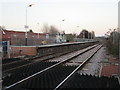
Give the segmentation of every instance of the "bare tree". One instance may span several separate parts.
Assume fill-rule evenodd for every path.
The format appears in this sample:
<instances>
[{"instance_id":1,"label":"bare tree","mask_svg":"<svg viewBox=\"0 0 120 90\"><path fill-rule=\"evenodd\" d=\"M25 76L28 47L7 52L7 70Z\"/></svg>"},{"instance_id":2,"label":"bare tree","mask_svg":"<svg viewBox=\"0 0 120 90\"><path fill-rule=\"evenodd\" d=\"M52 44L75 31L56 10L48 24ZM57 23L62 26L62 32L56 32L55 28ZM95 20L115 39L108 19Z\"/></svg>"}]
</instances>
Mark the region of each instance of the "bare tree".
<instances>
[{"instance_id":1,"label":"bare tree","mask_svg":"<svg viewBox=\"0 0 120 90\"><path fill-rule=\"evenodd\" d=\"M51 25L50 28L49 32L48 33L52 35L56 35L59 31L55 26Z\"/></svg>"},{"instance_id":2,"label":"bare tree","mask_svg":"<svg viewBox=\"0 0 120 90\"><path fill-rule=\"evenodd\" d=\"M46 22L43 26L42 31L44 33L48 33L50 28L49 27L47 23Z\"/></svg>"},{"instance_id":3,"label":"bare tree","mask_svg":"<svg viewBox=\"0 0 120 90\"><path fill-rule=\"evenodd\" d=\"M4 26L0 26L0 29L5 30L7 28Z\"/></svg>"}]
</instances>

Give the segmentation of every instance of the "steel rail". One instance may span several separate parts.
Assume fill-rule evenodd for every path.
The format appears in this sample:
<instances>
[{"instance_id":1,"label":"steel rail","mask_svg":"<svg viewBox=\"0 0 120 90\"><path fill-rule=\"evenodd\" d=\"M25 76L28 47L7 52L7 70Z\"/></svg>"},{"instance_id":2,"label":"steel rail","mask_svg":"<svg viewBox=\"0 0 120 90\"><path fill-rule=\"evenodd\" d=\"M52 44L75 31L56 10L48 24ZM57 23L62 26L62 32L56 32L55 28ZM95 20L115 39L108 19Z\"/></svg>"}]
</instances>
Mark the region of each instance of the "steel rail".
<instances>
[{"instance_id":1,"label":"steel rail","mask_svg":"<svg viewBox=\"0 0 120 90\"><path fill-rule=\"evenodd\" d=\"M19 60L17 61L16 59L15 61L7 62L9 63L2 64L2 66L7 66L5 65L13 64L17 62L26 61L24 60Z\"/></svg>"},{"instance_id":2,"label":"steel rail","mask_svg":"<svg viewBox=\"0 0 120 90\"><path fill-rule=\"evenodd\" d=\"M68 79L70 79L71 76L75 74L75 72L77 72L80 68L81 70L83 66L93 57L102 46L102 44L97 50L86 59L84 60L86 61L84 61L71 73L60 83L56 86L54 90L56 90L60 88Z\"/></svg>"},{"instance_id":3,"label":"steel rail","mask_svg":"<svg viewBox=\"0 0 120 90\"><path fill-rule=\"evenodd\" d=\"M40 62L49 60L57 57L55 56L51 57L46 59L38 60L34 62L29 62L26 64L24 64L20 66L9 69L8 69L2 72L5 72L3 73L9 72L13 70L17 69L30 65ZM60 56L67 54L68 53L63 53L65 54L61 54ZM60 54L60 53L59 52L59 54ZM51 55L52 55L52 54L51 53ZM49 56L48 55L48 57L49 57ZM38 59L38 58L37 57L37 59ZM41 58L40 57L40 59L41 59Z\"/></svg>"},{"instance_id":4,"label":"steel rail","mask_svg":"<svg viewBox=\"0 0 120 90\"><path fill-rule=\"evenodd\" d=\"M3 66L4 66L17 63L24 61L27 61L35 59L40 59L44 57L49 55L53 55L54 53L53 54L49 54L41 56L39 56L31 58L24 59L16 61L9 62L2 65Z\"/></svg>"},{"instance_id":5,"label":"steel rail","mask_svg":"<svg viewBox=\"0 0 120 90\"><path fill-rule=\"evenodd\" d=\"M49 60L57 57L55 56L45 59L42 58L42 59L43 60L38 60L34 62L29 62L26 64L24 64L20 66L16 67L3 71L4 73L17 69L30 65L40 62ZM64 53L59 56L64 55L68 53ZM52 54L51 53L48 57L51 55L54 55ZM41 59L41 58L34 58L37 59ZM57 55L60 54L59 52ZM21 61L26 61L24 60L23 60ZM69 53L70 53L70 52L69 51ZM45 54L45 56L46 56L46 55Z\"/></svg>"},{"instance_id":6,"label":"steel rail","mask_svg":"<svg viewBox=\"0 0 120 90\"><path fill-rule=\"evenodd\" d=\"M79 44L79 43L84 44L84 43L89 43L89 42L98 42L98 41L74 42L73 44ZM8 63L3 64L2 66L16 63L17 62L21 62L21 60L19 61L8 62ZM44 46L40 46L40 47L50 47L50 46L57 46L57 44L54 45L44 45ZM68 44L68 45L72 45L72 43L64 43L64 44L58 44L58 47L59 45L67 45ZM44 57L44 55L43 56L39 56L34 58L30 58L30 59L41 58L41 57ZM51 55L51 54L48 54L48 55ZM46 56L46 55L45 56ZM24 60L23 61L24 61Z\"/></svg>"},{"instance_id":7,"label":"steel rail","mask_svg":"<svg viewBox=\"0 0 120 90\"><path fill-rule=\"evenodd\" d=\"M29 60L38 58L42 58L42 57L55 54L55 53L50 54L52 53L46 55L40 56L39 56L31 58L27 58L26 60ZM12 64L19 62L25 61L23 60L25 59L17 61L12 61L4 64L1 66ZM72 43L66 43L62 45L70 44ZM82 44L84 43L86 42L82 42ZM76 43L75 41L74 45ZM91 42L91 41L90 40L90 42ZM44 44L44 46L45 46L45 45ZM49 45L48 44L48 46L49 46ZM55 46L56 46L56 45L55 44ZM76 51L76 50L75 49L75 51Z\"/></svg>"},{"instance_id":8,"label":"steel rail","mask_svg":"<svg viewBox=\"0 0 120 90\"><path fill-rule=\"evenodd\" d=\"M2 72L4 73L9 72L13 70L17 69L30 65L40 62L48 60L55 58L56 57L51 57L53 58L49 58L44 60L39 60L35 62L29 62L26 64L16 67L9 69L8 69ZM87 50L89 50L97 46L98 45L94 45L89 49ZM84 53L84 52L83 51L83 53Z\"/></svg>"},{"instance_id":9,"label":"steel rail","mask_svg":"<svg viewBox=\"0 0 120 90\"><path fill-rule=\"evenodd\" d=\"M36 62L30 62L31 60L36 59L42 59L44 60L40 60L36 61L39 62L47 60L45 58L45 60L42 58L46 56L48 57L51 55L53 55L53 54L49 54L47 55L41 56L39 57L29 58L22 60L10 62L2 65L3 66L11 65L14 64L23 62L27 62L28 60L28 63L26 64L24 64L20 66L16 67L3 71L4 72L8 72L6 71L12 70L26 66L31 64L36 63ZM49 59L51 59L50 57ZM59 53L58 52L58 54L59 54ZM48 55L49 55L49 56L48 56Z\"/></svg>"},{"instance_id":10,"label":"steel rail","mask_svg":"<svg viewBox=\"0 0 120 90\"><path fill-rule=\"evenodd\" d=\"M70 60L77 57L82 54L92 49L97 46L99 45L95 45L86 50L84 50L76 55L74 55L66 59L62 60L62 61L55 64L40 71L28 77L17 82L9 86L4 87L4 90L11 88L19 84L24 82L25 81L34 77L44 72L57 66Z\"/></svg>"}]
</instances>

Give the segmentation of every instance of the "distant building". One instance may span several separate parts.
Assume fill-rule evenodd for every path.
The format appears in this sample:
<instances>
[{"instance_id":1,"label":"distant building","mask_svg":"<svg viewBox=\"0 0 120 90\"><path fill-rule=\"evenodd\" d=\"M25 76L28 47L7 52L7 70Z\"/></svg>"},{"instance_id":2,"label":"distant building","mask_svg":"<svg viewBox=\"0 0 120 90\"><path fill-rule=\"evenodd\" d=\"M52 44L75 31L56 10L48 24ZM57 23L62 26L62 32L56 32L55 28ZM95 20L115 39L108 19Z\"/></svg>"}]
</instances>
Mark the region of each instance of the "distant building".
<instances>
[{"instance_id":1,"label":"distant building","mask_svg":"<svg viewBox=\"0 0 120 90\"><path fill-rule=\"evenodd\" d=\"M2 33L2 41L9 41L10 43L10 45L25 45L25 36L26 38L25 34L26 32L19 31L7 30L3 30ZM28 32L27 31L28 45L39 44L41 43L36 41L36 40L43 39L47 38L45 36L45 34L38 33Z\"/></svg>"},{"instance_id":2,"label":"distant building","mask_svg":"<svg viewBox=\"0 0 120 90\"><path fill-rule=\"evenodd\" d=\"M64 32L60 33L57 33L56 36L56 43L59 43L66 42L66 37Z\"/></svg>"},{"instance_id":3,"label":"distant building","mask_svg":"<svg viewBox=\"0 0 120 90\"><path fill-rule=\"evenodd\" d=\"M95 35L94 31L90 32L85 29L83 29L78 36L78 38L88 39L92 39L96 36Z\"/></svg>"},{"instance_id":4,"label":"distant building","mask_svg":"<svg viewBox=\"0 0 120 90\"><path fill-rule=\"evenodd\" d=\"M74 39L76 38L75 35L71 34L67 34L65 35L66 37L66 42L74 42L75 40Z\"/></svg>"},{"instance_id":5,"label":"distant building","mask_svg":"<svg viewBox=\"0 0 120 90\"><path fill-rule=\"evenodd\" d=\"M94 39L95 37L95 32L93 30L91 33L91 39Z\"/></svg>"},{"instance_id":6,"label":"distant building","mask_svg":"<svg viewBox=\"0 0 120 90\"><path fill-rule=\"evenodd\" d=\"M63 32L59 33L55 35L52 35L48 33L36 33L29 31L27 33L27 44L28 46L37 45L46 44L59 43L66 42L66 40L65 33ZM16 45L14 46L18 45L16 46L22 46L26 45L26 39L25 41L26 36L26 32L21 31L7 30L2 30L2 41L9 41L10 45ZM46 43L43 43L44 42Z\"/></svg>"}]
</instances>

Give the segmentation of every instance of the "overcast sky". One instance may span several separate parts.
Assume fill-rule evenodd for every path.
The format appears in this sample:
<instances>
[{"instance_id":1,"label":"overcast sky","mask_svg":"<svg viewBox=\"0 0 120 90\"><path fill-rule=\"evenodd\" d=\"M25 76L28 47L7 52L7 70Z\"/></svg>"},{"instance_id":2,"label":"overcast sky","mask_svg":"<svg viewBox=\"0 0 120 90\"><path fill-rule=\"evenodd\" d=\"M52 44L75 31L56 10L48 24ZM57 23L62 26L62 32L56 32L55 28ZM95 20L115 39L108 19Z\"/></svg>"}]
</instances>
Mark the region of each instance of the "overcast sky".
<instances>
[{"instance_id":1,"label":"overcast sky","mask_svg":"<svg viewBox=\"0 0 120 90\"><path fill-rule=\"evenodd\" d=\"M95 34L98 36L104 35L110 28L117 28L118 22L118 1L120 0L3 0L1 1L0 2L1 11L0 18L2 19L2 23L1 21L0 24L6 27L6 29L16 30L21 31L25 31L24 24L25 26L26 14L26 8L28 5L33 3L34 4L33 6L28 8L28 22L29 28L33 30L35 32L41 32L41 29L46 22L49 25L53 25L59 29L61 30L61 29L65 31L65 33L75 33L79 34L82 29L86 29L90 31L95 31ZM65 19L65 21L63 21L61 20Z\"/></svg>"}]
</instances>

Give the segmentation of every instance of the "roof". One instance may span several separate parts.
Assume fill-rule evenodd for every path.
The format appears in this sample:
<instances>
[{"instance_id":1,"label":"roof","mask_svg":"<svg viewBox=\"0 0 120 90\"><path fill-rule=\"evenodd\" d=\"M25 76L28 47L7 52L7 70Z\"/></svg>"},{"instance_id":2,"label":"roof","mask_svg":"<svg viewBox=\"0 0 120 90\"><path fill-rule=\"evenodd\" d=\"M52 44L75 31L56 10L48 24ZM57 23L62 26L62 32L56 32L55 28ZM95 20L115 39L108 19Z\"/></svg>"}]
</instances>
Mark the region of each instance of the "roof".
<instances>
[{"instance_id":1,"label":"roof","mask_svg":"<svg viewBox=\"0 0 120 90\"><path fill-rule=\"evenodd\" d=\"M13 33L20 34L25 34L26 32L22 31L18 31L10 30L2 30L3 32L3 34L15 34ZM33 33L31 34L37 35L39 34L37 33ZM41 35L46 35L43 33L39 33ZM27 33L31 33L32 32L28 32Z\"/></svg>"},{"instance_id":2,"label":"roof","mask_svg":"<svg viewBox=\"0 0 120 90\"><path fill-rule=\"evenodd\" d=\"M22 31L18 31L10 30L2 30L2 37L3 41L10 41L12 37L13 39L14 37L19 38L25 38L26 36L25 32L26 34L26 32ZM42 33L37 33L27 32L27 36L29 38L36 38L37 40L38 36L41 37L45 37L46 34Z\"/></svg>"}]
</instances>

